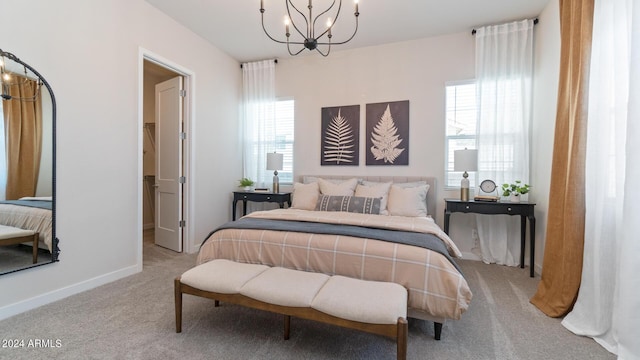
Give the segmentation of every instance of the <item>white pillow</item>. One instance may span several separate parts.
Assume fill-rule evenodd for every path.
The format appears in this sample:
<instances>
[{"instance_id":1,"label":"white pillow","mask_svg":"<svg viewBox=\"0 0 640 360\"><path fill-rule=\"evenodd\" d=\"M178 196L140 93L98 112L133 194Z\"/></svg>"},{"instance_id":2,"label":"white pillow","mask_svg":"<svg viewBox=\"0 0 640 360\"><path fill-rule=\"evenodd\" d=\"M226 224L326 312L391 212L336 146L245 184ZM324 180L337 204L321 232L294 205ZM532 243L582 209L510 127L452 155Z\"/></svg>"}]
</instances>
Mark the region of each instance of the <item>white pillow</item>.
<instances>
[{"instance_id":1,"label":"white pillow","mask_svg":"<svg viewBox=\"0 0 640 360\"><path fill-rule=\"evenodd\" d=\"M427 217L427 211L426 196L429 189L429 185L421 185L413 187L404 187L394 184L390 188L387 206L390 215L413 217Z\"/></svg>"},{"instance_id":2,"label":"white pillow","mask_svg":"<svg viewBox=\"0 0 640 360\"><path fill-rule=\"evenodd\" d=\"M379 198L381 199L380 206L380 215L388 215L387 204L389 191L392 184L392 182L382 183L378 183L374 182L364 181L363 184L357 184L355 191L355 197L368 197Z\"/></svg>"},{"instance_id":3,"label":"white pillow","mask_svg":"<svg viewBox=\"0 0 640 360\"><path fill-rule=\"evenodd\" d=\"M298 209L309 210L314 210L319 196L319 188L318 183L314 182L315 183L306 184L298 183L294 183L294 187L292 195L292 208Z\"/></svg>"},{"instance_id":4,"label":"white pillow","mask_svg":"<svg viewBox=\"0 0 640 360\"><path fill-rule=\"evenodd\" d=\"M318 177L318 183L320 191L323 195L340 196L354 196L356 186L358 183L358 179L354 178L344 181L338 184L326 180Z\"/></svg>"}]
</instances>

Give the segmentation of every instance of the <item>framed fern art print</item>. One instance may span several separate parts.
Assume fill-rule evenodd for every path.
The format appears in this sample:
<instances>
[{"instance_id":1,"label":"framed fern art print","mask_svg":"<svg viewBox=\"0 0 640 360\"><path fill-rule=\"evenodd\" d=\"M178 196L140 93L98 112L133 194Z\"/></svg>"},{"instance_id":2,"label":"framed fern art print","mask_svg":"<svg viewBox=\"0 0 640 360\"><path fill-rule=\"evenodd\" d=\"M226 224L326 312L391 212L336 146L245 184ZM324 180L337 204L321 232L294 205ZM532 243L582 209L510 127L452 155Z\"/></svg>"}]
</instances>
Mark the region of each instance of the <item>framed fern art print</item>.
<instances>
[{"instance_id":1,"label":"framed fern art print","mask_svg":"<svg viewBox=\"0 0 640 360\"><path fill-rule=\"evenodd\" d=\"M322 108L321 113L321 124L322 128L321 141L321 165L359 166L359 142L360 120L360 105L349 105L351 106L331 107Z\"/></svg>"},{"instance_id":2,"label":"framed fern art print","mask_svg":"<svg viewBox=\"0 0 640 360\"><path fill-rule=\"evenodd\" d=\"M408 165L409 153L409 100L403 101L369 104L366 105L366 165Z\"/></svg>"}]
</instances>

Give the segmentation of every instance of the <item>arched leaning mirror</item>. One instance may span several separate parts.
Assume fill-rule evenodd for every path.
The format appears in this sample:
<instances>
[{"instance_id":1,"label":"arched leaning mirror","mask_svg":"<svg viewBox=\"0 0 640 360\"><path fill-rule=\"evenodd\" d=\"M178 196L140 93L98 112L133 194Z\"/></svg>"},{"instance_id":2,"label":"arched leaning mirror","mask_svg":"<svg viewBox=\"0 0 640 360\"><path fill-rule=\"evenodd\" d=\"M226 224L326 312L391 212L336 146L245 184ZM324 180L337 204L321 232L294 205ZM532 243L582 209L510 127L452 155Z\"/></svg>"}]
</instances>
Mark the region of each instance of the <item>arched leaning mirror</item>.
<instances>
[{"instance_id":1,"label":"arched leaning mirror","mask_svg":"<svg viewBox=\"0 0 640 360\"><path fill-rule=\"evenodd\" d=\"M0 78L1 92L0 115L0 274L6 274L58 261L59 250L55 230L55 139L56 105L54 95L49 84L36 70L13 54L0 49Z\"/></svg>"}]
</instances>

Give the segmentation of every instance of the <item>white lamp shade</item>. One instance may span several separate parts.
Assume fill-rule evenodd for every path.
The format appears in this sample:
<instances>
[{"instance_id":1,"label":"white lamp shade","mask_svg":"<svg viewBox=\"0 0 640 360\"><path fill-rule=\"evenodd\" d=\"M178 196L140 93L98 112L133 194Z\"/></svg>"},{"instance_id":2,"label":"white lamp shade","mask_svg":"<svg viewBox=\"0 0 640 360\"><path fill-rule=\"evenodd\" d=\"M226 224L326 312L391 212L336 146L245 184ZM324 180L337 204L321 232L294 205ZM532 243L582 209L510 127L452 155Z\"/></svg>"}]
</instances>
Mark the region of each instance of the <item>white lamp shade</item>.
<instances>
[{"instance_id":1,"label":"white lamp shade","mask_svg":"<svg viewBox=\"0 0 640 360\"><path fill-rule=\"evenodd\" d=\"M477 171L477 150L473 149L466 149L462 150L454 150L454 171Z\"/></svg>"},{"instance_id":2,"label":"white lamp shade","mask_svg":"<svg viewBox=\"0 0 640 360\"><path fill-rule=\"evenodd\" d=\"M267 165L266 169L269 170L282 170L283 168L283 154L275 153L268 153L267 156Z\"/></svg>"}]
</instances>

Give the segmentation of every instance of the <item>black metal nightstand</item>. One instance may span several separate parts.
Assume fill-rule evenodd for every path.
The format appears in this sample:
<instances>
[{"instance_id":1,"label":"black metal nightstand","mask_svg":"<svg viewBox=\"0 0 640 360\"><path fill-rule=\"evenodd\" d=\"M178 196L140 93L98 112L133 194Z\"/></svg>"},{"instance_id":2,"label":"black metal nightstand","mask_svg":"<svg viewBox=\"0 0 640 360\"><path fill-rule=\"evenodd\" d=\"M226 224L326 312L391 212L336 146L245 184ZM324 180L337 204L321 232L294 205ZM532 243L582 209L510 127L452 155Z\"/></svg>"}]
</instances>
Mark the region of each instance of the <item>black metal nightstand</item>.
<instances>
[{"instance_id":1,"label":"black metal nightstand","mask_svg":"<svg viewBox=\"0 0 640 360\"><path fill-rule=\"evenodd\" d=\"M444 230L448 235L450 215L455 212L470 213L493 215L521 215L521 242L520 267L524 268L525 243L526 239L526 220L529 219L530 225L530 277L534 277L535 243L535 222L534 209L535 203L523 202L516 203L510 202L484 202L469 200L471 201L462 201L458 199L445 199L444 226Z\"/></svg>"},{"instance_id":2,"label":"black metal nightstand","mask_svg":"<svg viewBox=\"0 0 640 360\"><path fill-rule=\"evenodd\" d=\"M242 200L243 204L243 216L246 215L247 201L257 202L273 202L279 204L280 208L284 208L285 202L290 208L291 204L291 193L289 192L274 193L270 192L244 191L233 191L234 196L232 206L232 220L235 221L236 217L237 202Z\"/></svg>"}]
</instances>

